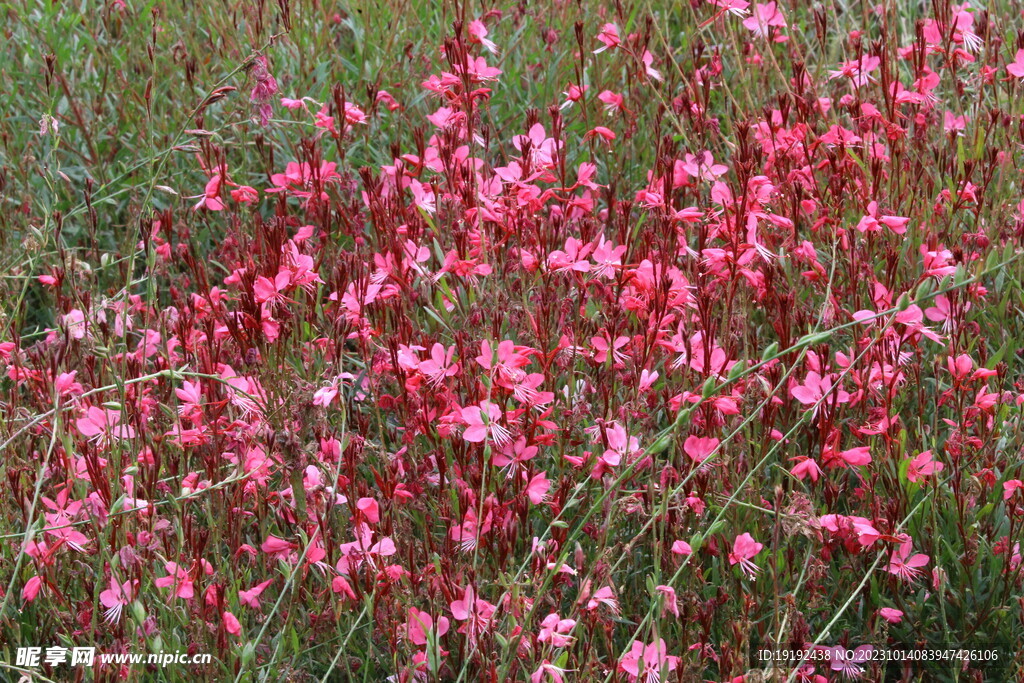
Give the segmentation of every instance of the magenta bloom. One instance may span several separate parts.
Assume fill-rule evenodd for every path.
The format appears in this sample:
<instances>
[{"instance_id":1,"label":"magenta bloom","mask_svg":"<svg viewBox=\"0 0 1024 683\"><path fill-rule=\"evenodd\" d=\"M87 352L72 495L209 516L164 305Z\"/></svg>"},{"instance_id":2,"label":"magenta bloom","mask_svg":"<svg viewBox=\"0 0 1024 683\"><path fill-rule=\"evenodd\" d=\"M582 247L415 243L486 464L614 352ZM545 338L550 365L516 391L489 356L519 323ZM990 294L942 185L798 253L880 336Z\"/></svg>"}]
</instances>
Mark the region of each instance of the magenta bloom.
<instances>
[{"instance_id":1,"label":"magenta bloom","mask_svg":"<svg viewBox=\"0 0 1024 683\"><path fill-rule=\"evenodd\" d=\"M691 435L685 440L683 448L684 452L696 463L701 463L714 452L720 443L719 439L711 437L699 437L695 435Z\"/></svg>"},{"instance_id":2,"label":"magenta bloom","mask_svg":"<svg viewBox=\"0 0 1024 683\"><path fill-rule=\"evenodd\" d=\"M941 471L944 467L943 463L934 461L932 452L929 449L918 454L910 463L907 473L907 477L910 482L917 483L924 477L928 476Z\"/></svg>"},{"instance_id":3,"label":"magenta bloom","mask_svg":"<svg viewBox=\"0 0 1024 683\"><path fill-rule=\"evenodd\" d=\"M825 404L830 404L834 390L835 402L840 404L849 402L850 396L847 392L841 389L834 389L831 378L827 376L823 376L816 372L810 371L805 379L803 384L793 387L790 392L792 396L804 405L814 405L823 399Z\"/></svg>"},{"instance_id":4,"label":"magenta bloom","mask_svg":"<svg viewBox=\"0 0 1024 683\"><path fill-rule=\"evenodd\" d=\"M922 554L912 554L913 547L911 538L907 535L904 542L897 549L892 552L887 570L896 576L904 580L913 581L920 573L920 568L928 564L929 556Z\"/></svg>"},{"instance_id":5,"label":"magenta bloom","mask_svg":"<svg viewBox=\"0 0 1024 683\"><path fill-rule=\"evenodd\" d=\"M1016 51L1015 61L1007 65L1006 69L1010 76L1017 78L1024 79L1024 49Z\"/></svg>"},{"instance_id":6,"label":"magenta bloom","mask_svg":"<svg viewBox=\"0 0 1024 683\"><path fill-rule=\"evenodd\" d=\"M239 591L239 601L244 605L257 609L260 607L259 598L263 591L273 583L275 579L270 579L257 585L250 589Z\"/></svg>"},{"instance_id":7,"label":"magenta bloom","mask_svg":"<svg viewBox=\"0 0 1024 683\"><path fill-rule=\"evenodd\" d=\"M890 623L895 624L900 623L904 615L904 614L901 610L886 607L878 609L878 615Z\"/></svg>"},{"instance_id":8,"label":"magenta bloom","mask_svg":"<svg viewBox=\"0 0 1024 683\"><path fill-rule=\"evenodd\" d=\"M475 443L483 442L489 436L498 446L502 446L511 441L511 432L500 423L503 414L500 408L489 401L485 400L480 402L479 406L469 406L461 410L461 417L467 428L463 433L463 438L467 441Z\"/></svg>"},{"instance_id":9,"label":"magenta bloom","mask_svg":"<svg viewBox=\"0 0 1024 683\"><path fill-rule=\"evenodd\" d=\"M173 593L176 597L188 600L192 599L194 595L194 587L187 571L174 562L166 562L165 569L169 575L155 580L155 585L159 587L171 587Z\"/></svg>"},{"instance_id":10,"label":"magenta bloom","mask_svg":"<svg viewBox=\"0 0 1024 683\"><path fill-rule=\"evenodd\" d=\"M730 565L734 565L739 564L742 571L751 578L755 578L760 569L752 562L752 558L758 554L763 548L763 544L756 542L749 533L744 533L735 538L733 549L728 555Z\"/></svg>"},{"instance_id":11,"label":"magenta bloom","mask_svg":"<svg viewBox=\"0 0 1024 683\"><path fill-rule=\"evenodd\" d=\"M636 681L642 678L645 683L656 683L662 679L662 675L674 671L681 661L679 657L667 654L667 648L664 640L660 639L646 645L640 641L633 641L630 651L621 657L619 664L619 670L629 675L630 681Z\"/></svg>"},{"instance_id":12,"label":"magenta bloom","mask_svg":"<svg viewBox=\"0 0 1024 683\"><path fill-rule=\"evenodd\" d=\"M447 617L439 617L436 622L428 612L419 610L415 608L410 608L405 626L405 635L414 645L425 646L428 641L428 636L432 631L439 638L445 635L449 629L449 621Z\"/></svg>"}]
</instances>

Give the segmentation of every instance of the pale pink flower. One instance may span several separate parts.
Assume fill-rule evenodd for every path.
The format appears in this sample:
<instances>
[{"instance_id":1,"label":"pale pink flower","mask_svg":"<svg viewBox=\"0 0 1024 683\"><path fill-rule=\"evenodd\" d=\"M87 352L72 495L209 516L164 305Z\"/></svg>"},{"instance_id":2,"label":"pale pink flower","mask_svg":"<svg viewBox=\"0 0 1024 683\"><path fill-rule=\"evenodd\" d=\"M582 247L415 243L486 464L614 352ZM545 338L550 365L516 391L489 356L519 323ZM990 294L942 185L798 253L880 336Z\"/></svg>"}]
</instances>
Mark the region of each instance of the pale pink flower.
<instances>
[{"instance_id":1,"label":"pale pink flower","mask_svg":"<svg viewBox=\"0 0 1024 683\"><path fill-rule=\"evenodd\" d=\"M453 601L450 605L450 609L456 621L466 622L457 630L461 633L465 634L471 643L475 643L480 634L489 629L497 607L483 599L477 597L472 587L467 585L462 599Z\"/></svg>"},{"instance_id":2,"label":"pale pink flower","mask_svg":"<svg viewBox=\"0 0 1024 683\"><path fill-rule=\"evenodd\" d=\"M847 403L850 399L849 393L839 388L834 388L831 375L822 376L818 372L810 371L801 385L794 386L790 391L791 395L801 403L805 405L815 405L815 412L820 406L819 402L830 405L833 400L838 404Z\"/></svg>"},{"instance_id":3,"label":"pale pink flower","mask_svg":"<svg viewBox=\"0 0 1024 683\"><path fill-rule=\"evenodd\" d=\"M603 604L609 608L613 614L618 614L620 609L619 604L610 586L603 586L596 591L588 600L586 607L587 611L596 609Z\"/></svg>"},{"instance_id":4,"label":"pale pink flower","mask_svg":"<svg viewBox=\"0 0 1024 683\"><path fill-rule=\"evenodd\" d=\"M99 593L99 602L107 609L103 613L103 622L110 624L116 624L121 621L121 616L126 605L131 602L134 589L138 582L127 581L119 585L111 573L111 587Z\"/></svg>"},{"instance_id":5,"label":"pale pink flower","mask_svg":"<svg viewBox=\"0 0 1024 683\"><path fill-rule=\"evenodd\" d=\"M706 151L702 151L695 155L687 153L682 162L677 162L688 176L711 182L715 181L728 171L728 167L723 164L716 164L710 152Z\"/></svg>"},{"instance_id":6,"label":"pale pink flower","mask_svg":"<svg viewBox=\"0 0 1024 683\"><path fill-rule=\"evenodd\" d=\"M771 2L764 4L760 3L756 3L751 16L743 20L743 26L752 31L755 36L759 38L767 38L771 28L785 28L787 24L782 12L778 9L775 2Z\"/></svg>"},{"instance_id":7,"label":"pale pink flower","mask_svg":"<svg viewBox=\"0 0 1024 683\"><path fill-rule=\"evenodd\" d=\"M665 585L657 585L656 590L664 597L664 611L673 614L677 619L679 616L676 592L671 586Z\"/></svg>"},{"instance_id":8,"label":"pale pink flower","mask_svg":"<svg viewBox=\"0 0 1024 683\"><path fill-rule=\"evenodd\" d=\"M576 620L570 619L561 619L557 613L550 613L541 623L537 641L549 643L554 647L565 647L571 644L575 639L569 635L576 623Z\"/></svg>"},{"instance_id":9,"label":"pale pink flower","mask_svg":"<svg viewBox=\"0 0 1024 683\"><path fill-rule=\"evenodd\" d=\"M114 440L135 438L135 429L129 425L121 425L121 412L117 410L105 409L94 406L90 406L86 411L85 416L76 420L76 425L80 433L91 441L102 447Z\"/></svg>"},{"instance_id":10,"label":"pale pink flower","mask_svg":"<svg viewBox=\"0 0 1024 683\"><path fill-rule=\"evenodd\" d=\"M596 54L609 49L613 49L619 45L621 41L618 30L615 24L607 23L602 26L600 33L596 37L603 45L599 48L593 51Z\"/></svg>"},{"instance_id":11,"label":"pale pink flower","mask_svg":"<svg viewBox=\"0 0 1024 683\"><path fill-rule=\"evenodd\" d=\"M531 683L544 683L546 678L554 683L565 683L564 675L568 670L556 666L546 659L545 659L535 671L531 673Z\"/></svg>"},{"instance_id":12,"label":"pale pink flower","mask_svg":"<svg viewBox=\"0 0 1024 683\"><path fill-rule=\"evenodd\" d=\"M551 486L551 482L547 478L545 472L541 471L533 476L528 483L526 490L527 496L534 505L539 505L546 501L548 497L548 492Z\"/></svg>"},{"instance_id":13,"label":"pale pink flower","mask_svg":"<svg viewBox=\"0 0 1024 683\"><path fill-rule=\"evenodd\" d=\"M469 42L479 44L491 53L496 55L499 51L495 43L487 38L488 34L488 30L483 22L479 20L473 20L468 25Z\"/></svg>"}]
</instances>

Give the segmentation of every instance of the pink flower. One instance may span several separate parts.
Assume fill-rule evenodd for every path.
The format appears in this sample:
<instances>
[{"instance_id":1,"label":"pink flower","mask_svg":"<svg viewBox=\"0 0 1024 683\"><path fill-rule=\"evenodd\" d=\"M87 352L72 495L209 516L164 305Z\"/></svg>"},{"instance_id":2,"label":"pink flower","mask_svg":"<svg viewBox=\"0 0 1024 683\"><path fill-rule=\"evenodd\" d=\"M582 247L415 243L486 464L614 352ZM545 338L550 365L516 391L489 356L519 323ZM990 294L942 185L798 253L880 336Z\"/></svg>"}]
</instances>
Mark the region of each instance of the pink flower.
<instances>
[{"instance_id":1,"label":"pink flower","mask_svg":"<svg viewBox=\"0 0 1024 683\"><path fill-rule=\"evenodd\" d=\"M450 605L450 609L455 619L465 623L457 630L467 636L470 642L475 642L479 635L490 628L491 622L497 609L494 605L482 599L476 597L474 590L471 586L467 586L464 592L464 597L460 600L453 601Z\"/></svg>"},{"instance_id":2,"label":"pink flower","mask_svg":"<svg viewBox=\"0 0 1024 683\"><path fill-rule=\"evenodd\" d=\"M909 464L907 472L907 477L910 482L917 483L921 478L941 471L944 467L943 463L934 461L932 451L926 450L917 455Z\"/></svg>"},{"instance_id":3,"label":"pink flower","mask_svg":"<svg viewBox=\"0 0 1024 683\"><path fill-rule=\"evenodd\" d=\"M567 99L560 107L561 111L570 107L576 102L579 102L590 87L587 85L580 86L575 84L570 84L567 89L563 94Z\"/></svg>"},{"instance_id":4,"label":"pink flower","mask_svg":"<svg viewBox=\"0 0 1024 683\"><path fill-rule=\"evenodd\" d=\"M455 350L455 346L449 347L446 352L444 345L436 343L431 348L430 358L420 363L418 367L419 372L426 376L433 387L440 386L446 378L456 375L459 371L459 365L453 362L453 357Z\"/></svg>"},{"instance_id":5,"label":"pink flower","mask_svg":"<svg viewBox=\"0 0 1024 683\"><path fill-rule=\"evenodd\" d=\"M598 94L598 100L603 103L606 114L613 114L625 111L624 103L625 99L622 95L609 90L605 90ZM616 138L613 132L611 139Z\"/></svg>"},{"instance_id":6,"label":"pink flower","mask_svg":"<svg viewBox=\"0 0 1024 683\"><path fill-rule=\"evenodd\" d=\"M547 478L545 472L542 471L532 477L527 485L526 492L529 499L534 505L539 505L546 501L552 483Z\"/></svg>"},{"instance_id":7,"label":"pink flower","mask_svg":"<svg viewBox=\"0 0 1024 683\"><path fill-rule=\"evenodd\" d=\"M691 555L693 551L689 543L681 540L675 540L670 551L674 554L685 556Z\"/></svg>"},{"instance_id":8,"label":"pink flower","mask_svg":"<svg viewBox=\"0 0 1024 683\"><path fill-rule=\"evenodd\" d=\"M484 339L481 343L481 354L475 358L476 362L490 373L494 373L498 381L506 384L523 381L527 373L522 368L529 364L530 360L523 347L517 347L513 341L505 340L499 343L495 354L489 341Z\"/></svg>"},{"instance_id":9,"label":"pink flower","mask_svg":"<svg viewBox=\"0 0 1024 683\"><path fill-rule=\"evenodd\" d=\"M715 181L728 171L728 167L723 164L716 164L710 152L706 151L702 151L695 155L687 153L682 162L677 162L688 176L711 182Z\"/></svg>"},{"instance_id":10,"label":"pink flower","mask_svg":"<svg viewBox=\"0 0 1024 683\"><path fill-rule=\"evenodd\" d=\"M105 409L94 406L90 406L86 411L86 415L75 422L80 433L101 447L113 440L130 439L135 437L135 429L128 425L120 425L121 417L121 412L117 410Z\"/></svg>"},{"instance_id":11,"label":"pink flower","mask_svg":"<svg viewBox=\"0 0 1024 683\"><path fill-rule=\"evenodd\" d=\"M841 674L844 679L858 679L863 672L864 666L871 661L871 654L874 648L870 645L862 645L852 650L840 645L830 647L817 646L818 651L828 651L829 655L826 661L830 663L831 670Z\"/></svg>"},{"instance_id":12,"label":"pink flower","mask_svg":"<svg viewBox=\"0 0 1024 683\"><path fill-rule=\"evenodd\" d=\"M790 391L791 395L801 403L805 405L814 405L828 397L830 398L823 403L830 404L833 399L837 403L848 403L851 397L846 391L833 387L830 375L823 376L816 372L810 371L804 380L803 384L793 387Z\"/></svg>"},{"instance_id":13,"label":"pink flower","mask_svg":"<svg viewBox=\"0 0 1024 683\"><path fill-rule=\"evenodd\" d=\"M366 522L372 524L376 524L380 521L379 510L379 505L376 500L372 498L365 497L357 500L356 504L356 508Z\"/></svg>"},{"instance_id":14,"label":"pink flower","mask_svg":"<svg viewBox=\"0 0 1024 683\"><path fill-rule=\"evenodd\" d=\"M902 611L893 608L883 607L878 610L878 615L891 624L896 624L900 623L904 615Z\"/></svg>"},{"instance_id":15,"label":"pink flower","mask_svg":"<svg viewBox=\"0 0 1024 683\"><path fill-rule=\"evenodd\" d=\"M259 200L259 196L258 191L252 187L243 185L231 190L230 194L233 200L240 203L245 204L253 203Z\"/></svg>"},{"instance_id":16,"label":"pink flower","mask_svg":"<svg viewBox=\"0 0 1024 683\"><path fill-rule=\"evenodd\" d=\"M461 419L467 427L463 433L463 438L467 441L474 443L484 442L488 436L500 447L511 441L511 432L500 423L503 415L500 407L484 399L478 406L472 406L461 409Z\"/></svg>"},{"instance_id":17,"label":"pink flower","mask_svg":"<svg viewBox=\"0 0 1024 683\"><path fill-rule=\"evenodd\" d=\"M561 619L559 615L555 613L550 613L541 623L537 641L550 643L554 647L565 647L571 644L574 639L569 635L576 623L576 620L570 619Z\"/></svg>"},{"instance_id":18,"label":"pink flower","mask_svg":"<svg viewBox=\"0 0 1024 683\"><path fill-rule=\"evenodd\" d=\"M909 536L903 535L904 540L898 548L891 553L890 560L887 571L904 580L912 581L920 574L919 569L929 563L929 556L922 554L912 554L912 540Z\"/></svg>"},{"instance_id":19,"label":"pink flower","mask_svg":"<svg viewBox=\"0 0 1024 683\"><path fill-rule=\"evenodd\" d=\"M665 585L659 585L655 588L664 597L664 611L671 613L678 618L679 614L677 602L677 597L675 591L672 587Z\"/></svg>"},{"instance_id":20,"label":"pink flower","mask_svg":"<svg viewBox=\"0 0 1024 683\"><path fill-rule=\"evenodd\" d=\"M636 681L642 678L645 683L659 683L663 674L674 671L681 661L679 657L667 655L667 648L664 639L658 639L658 641L645 645L640 641L633 641L630 651L621 657L619 664L619 670L628 674L630 681Z\"/></svg>"},{"instance_id":21,"label":"pink flower","mask_svg":"<svg viewBox=\"0 0 1024 683\"><path fill-rule=\"evenodd\" d=\"M648 391L659 377L659 373L656 371L652 372L644 368L641 373L640 380L638 387L638 392L641 393Z\"/></svg>"},{"instance_id":22,"label":"pink flower","mask_svg":"<svg viewBox=\"0 0 1024 683\"><path fill-rule=\"evenodd\" d=\"M790 473L802 480L806 477L810 478L812 482L817 482L822 473L822 471L816 460L807 456L796 456L790 459L798 463L790 469Z\"/></svg>"},{"instance_id":23,"label":"pink flower","mask_svg":"<svg viewBox=\"0 0 1024 683\"><path fill-rule=\"evenodd\" d=\"M285 301L284 291L291 287L291 272L287 270L280 270L273 280L267 277L263 276L258 277L254 283L253 290L256 303L261 304L267 302L272 302Z\"/></svg>"},{"instance_id":24,"label":"pink flower","mask_svg":"<svg viewBox=\"0 0 1024 683\"><path fill-rule=\"evenodd\" d=\"M770 2L765 4L755 3L753 12L751 16L743 20L743 26L754 33L757 38L767 38L772 27L779 28L785 28L787 24L783 15L778 9L775 2Z\"/></svg>"},{"instance_id":25,"label":"pink flower","mask_svg":"<svg viewBox=\"0 0 1024 683\"><path fill-rule=\"evenodd\" d=\"M953 112L948 110L944 112L943 123L943 128L946 133L954 133L958 136L962 136L967 124L970 119L962 115L958 116Z\"/></svg>"},{"instance_id":26,"label":"pink flower","mask_svg":"<svg viewBox=\"0 0 1024 683\"><path fill-rule=\"evenodd\" d=\"M498 49L495 43L487 38L488 31L484 23L479 20L474 20L469 23L468 29L469 39L470 43L477 43L493 54L498 54Z\"/></svg>"},{"instance_id":27,"label":"pink flower","mask_svg":"<svg viewBox=\"0 0 1024 683\"><path fill-rule=\"evenodd\" d=\"M715 452L720 443L719 439L712 437L699 437L695 435L690 435L685 441L683 447L684 452L696 463L700 464L708 457Z\"/></svg>"},{"instance_id":28,"label":"pink flower","mask_svg":"<svg viewBox=\"0 0 1024 683\"><path fill-rule=\"evenodd\" d=\"M753 579L756 579L756 574L761 570L750 560L762 550L763 544L756 542L749 533L736 536L733 548L728 557L730 565L734 565L739 564L741 569L745 574Z\"/></svg>"},{"instance_id":29,"label":"pink flower","mask_svg":"<svg viewBox=\"0 0 1024 683\"><path fill-rule=\"evenodd\" d=\"M428 636L432 631L438 639L448 632L450 623L447 617L439 617L435 625L433 617L427 612L410 607L405 626L405 634L409 641L418 646L425 646L428 641Z\"/></svg>"},{"instance_id":30,"label":"pink flower","mask_svg":"<svg viewBox=\"0 0 1024 683\"><path fill-rule=\"evenodd\" d=\"M749 3L744 0L708 0L712 5L720 8L719 12L715 15L716 17L727 12L737 16L745 16L748 12Z\"/></svg>"},{"instance_id":31,"label":"pink flower","mask_svg":"<svg viewBox=\"0 0 1024 683\"><path fill-rule=\"evenodd\" d=\"M28 580L22 590L22 598L27 603L33 602L40 592L43 586L42 579L38 576L34 576Z\"/></svg>"},{"instance_id":32,"label":"pink flower","mask_svg":"<svg viewBox=\"0 0 1024 683\"><path fill-rule=\"evenodd\" d=\"M586 607L587 611L596 609L602 604L606 605L614 614L618 614L619 610L619 605L610 586L605 586L598 589L588 601Z\"/></svg>"},{"instance_id":33,"label":"pink flower","mask_svg":"<svg viewBox=\"0 0 1024 683\"><path fill-rule=\"evenodd\" d=\"M547 137L543 124L535 123L528 131L527 135L520 135L514 136L512 142L514 147L521 152L528 148L528 155L531 165L542 168L550 168L554 165L558 157L558 151L562 144L561 141L556 142L554 138Z\"/></svg>"},{"instance_id":34,"label":"pink flower","mask_svg":"<svg viewBox=\"0 0 1024 683\"><path fill-rule=\"evenodd\" d=\"M241 625L238 619L231 612L225 611L222 614L225 630L232 635L239 636L241 632Z\"/></svg>"},{"instance_id":35,"label":"pink flower","mask_svg":"<svg viewBox=\"0 0 1024 683\"><path fill-rule=\"evenodd\" d=\"M864 466L869 464L873 461L870 452L870 448L865 446L848 449L840 452L839 455L842 461L851 466Z\"/></svg>"},{"instance_id":36,"label":"pink flower","mask_svg":"<svg viewBox=\"0 0 1024 683\"><path fill-rule=\"evenodd\" d=\"M830 79L844 77L849 78L856 87L866 85L869 81L874 80L870 75L873 71L877 69L881 63L881 59L876 56L862 55L858 60L854 60L842 63L839 69L830 71Z\"/></svg>"},{"instance_id":37,"label":"pink flower","mask_svg":"<svg viewBox=\"0 0 1024 683\"><path fill-rule=\"evenodd\" d=\"M1024 79L1024 49L1020 49L1016 53L1014 62L1007 65L1006 69L1010 76L1017 78Z\"/></svg>"},{"instance_id":38,"label":"pink flower","mask_svg":"<svg viewBox=\"0 0 1024 683\"><path fill-rule=\"evenodd\" d=\"M523 468L525 464L536 456L539 450L537 446L529 445L525 437L521 436L512 444L507 444L492 455L492 463L498 467L507 467L508 469L506 476L510 477L517 471Z\"/></svg>"},{"instance_id":39,"label":"pink flower","mask_svg":"<svg viewBox=\"0 0 1024 683\"><path fill-rule=\"evenodd\" d=\"M591 243L583 244L572 236L566 240L564 251L556 250L549 253L546 261L548 269L556 272L563 273L572 271L577 272L589 272L591 266L588 257L593 247Z\"/></svg>"},{"instance_id":40,"label":"pink flower","mask_svg":"<svg viewBox=\"0 0 1024 683\"><path fill-rule=\"evenodd\" d=\"M132 598L134 587L139 582L127 581L119 585L111 574L108 589L101 592L99 597L102 605L107 608L104 614L104 622L111 624L119 622L125 606L129 604Z\"/></svg>"},{"instance_id":41,"label":"pink flower","mask_svg":"<svg viewBox=\"0 0 1024 683\"><path fill-rule=\"evenodd\" d=\"M260 606L259 597L263 591L273 583L275 579L270 579L257 585L250 589L238 591L239 599L241 604L258 610Z\"/></svg>"},{"instance_id":42,"label":"pink flower","mask_svg":"<svg viewBox=\"0 0 1024 683\"><path fill-rule=\"evenodd\" d=\"M549 660L545 659L535 671L531 673L531 683L544 683L545 677L554 683L565 683L564 675L568 670L553 665Z\"/></svg>"},{"instance_id":43,"label":"pink flower","mask_svg":"<svg viewBox=\"0 0 1024 683\"><path fill-rule=\"evenodd\" d=\"M174 562L166 562L165 569L169 575L155 580L155 585L159 587L171 587L173 593L176 597L188 600L193 598L194 592L193 582L189 577L189 573Z\"/></svg>"},{"instance_id":44,"label":"pink flower","mask_svg":"<svg viewBox=\"0 0 1024 683\"><path fill-rule=\"evenodd\" d=\"M645 50L641 57L641 63L644 65L647 76L656 81L663 81L663 76L659 71L653 68L654 56L649 50Z\"/></svg>"},{"instance_id":45,"label":"pink flower","mask_svg":"<svg viewBox=\"0 0 1024 683\"><path fill-rule=\"evenodd\" d=\"M222 178L219 174L215 174L209 180L205 186L203 194L189 197L189 199L199 198L201 200L194 205L193 210L197 210L201 208L205 208L210 211L219 211L224 210L225 206L219 195L221 190Z\"/></svg>"},{"instance_id":46,"label":"pink flower","mask_svg":"<svg viewBox=\"0 0 1024 683\"><path fill-rule=\"evenodd\" d=\"M622 425L613 422L611 427L605 431L608 447L602 455L602 460L609 466L613 467L619 465L623 458L628 458L639 450L639 437L630 436Z\"/></svg>"},{"instance_id":47,"label":"pink flower","mask_svg":"<svg viewBox=\"0 0 1024 683\"><path fill-rule=\"evenodd\" d=\"M1014 494L1017 489L1024 488L1024 482L1018 479L1013 479L1003 483L1004 492L1003 495L1003 500L1009 500Z\"/></svg>"},{"instance_id":48,"label":"pink flower","mask_svg":"<svg viewBox=\"0 0 1024 683\"><path fill-rule=\"evenodd\" d=\"M905 234L907 225L911 219L904 217L886 215L879 215L878 210L877 202L871 201L868 205L868 214L863 216L856 226L857 230L862 233L869 232L879 232L882 224L887 227L893 232L900 235Z\"/></svg>"},{"instance_id":49,"label":"pink flower","mask_svg":"<svg viewBox=\"0 0 1024 683\"><path fill-rule=\"evenodd\" d=\"M591 342L595 351L593 357L595 362L604 364L611 355L615 367L623 367L625 362L629 358L629 354L620 350L629 345L631 338L624 336L619 336L612 342L608 336L596 336L591 339Z\"/></svg>"},{"instance_id":50,"label":"pink flower","mask_svg":"<svg viewBox=\"0 0 1024 683\"><path fill-rule=\"evenodd\" d=\"M276 558L283 559L287 558L292 552L298 548L297 544L269 534L261 547L262 552Z\"/></svg>"},{"instance_id":51,"label":"pink flower","mask_svg":"<svg viewBox=\"0 0 1024 683\"><path fill-rule=\"evenodd\" d=\"M974 361L968 354L961 354L954 358L951 356L947 357L947 367L950 373L956 378L962 381L965 380L974 369ZM932 321L945 320L946 316L940 314L936 319L929 315L926 309L925 315Z\"/></svg>"},{"instance_id":52,"label":"pink flower","mask_svg":"<svg viewBox=\"0 0 1024 683\"><path fill-rule=\"evenodd\" d=\"M611 241L605 240L604 236L600 235L597 239L592 257L595 265L592 271L596 277L609 278L613 278L622 265L622 258L628 249L625 245L614 245Z\"/></svg>"},{"instance_id":53,"label":"pink flower","mask_svg":"<svg viewBox=\"0 0 1024 683\"><path fill-rule=\"evenodd\" d=\"M609 49L613 49L619 45L621 41L616 25L611 23L607 23L602 26L600 33L596 36L603 46L593 51L596 54Z\"/></svg>"}]
</instances>

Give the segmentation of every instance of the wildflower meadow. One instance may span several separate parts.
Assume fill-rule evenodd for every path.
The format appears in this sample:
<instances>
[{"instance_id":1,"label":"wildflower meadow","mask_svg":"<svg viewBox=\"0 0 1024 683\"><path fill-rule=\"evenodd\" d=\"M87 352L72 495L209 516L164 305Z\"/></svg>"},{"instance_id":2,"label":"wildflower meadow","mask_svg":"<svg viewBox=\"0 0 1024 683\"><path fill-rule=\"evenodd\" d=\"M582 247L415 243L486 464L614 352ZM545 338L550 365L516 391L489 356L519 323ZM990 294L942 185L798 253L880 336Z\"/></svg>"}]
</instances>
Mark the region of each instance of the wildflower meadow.
<instances>
[{"instance_id":1,"label":"wildflower meadow","mask_svg":"<svg viewBox=\"0 0 1024 683\"><path fill-rule=\"evenodd\" d=\"M0 681L284 681L616 683L1024 680L1024 170L1024 6L1017 2L754 0L20 0L0 5Z\"/></svg>"}]
</instances>

